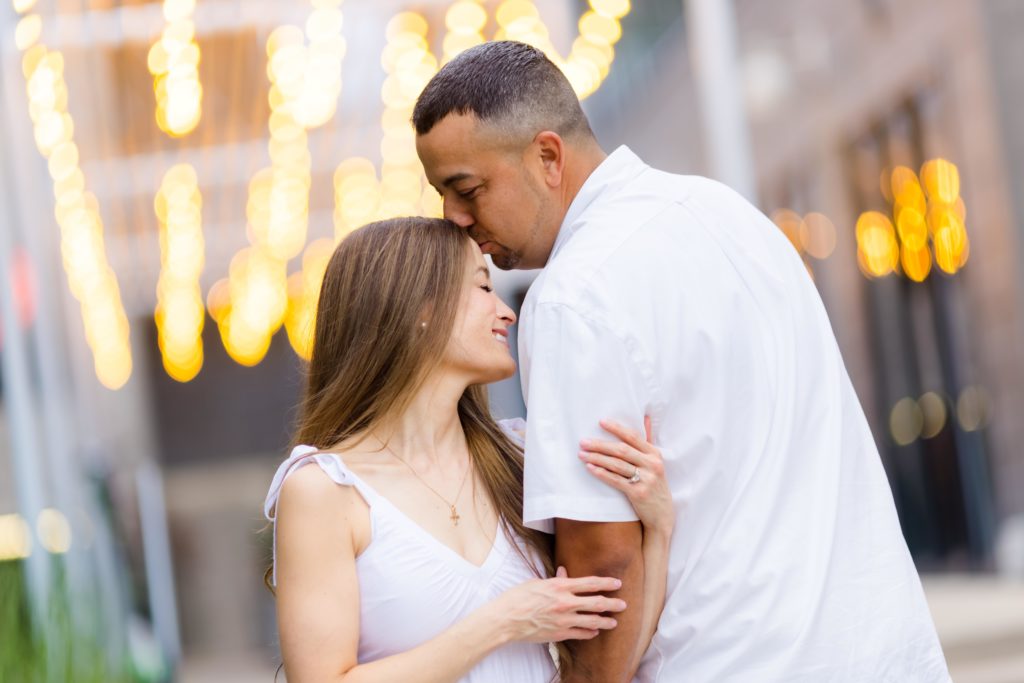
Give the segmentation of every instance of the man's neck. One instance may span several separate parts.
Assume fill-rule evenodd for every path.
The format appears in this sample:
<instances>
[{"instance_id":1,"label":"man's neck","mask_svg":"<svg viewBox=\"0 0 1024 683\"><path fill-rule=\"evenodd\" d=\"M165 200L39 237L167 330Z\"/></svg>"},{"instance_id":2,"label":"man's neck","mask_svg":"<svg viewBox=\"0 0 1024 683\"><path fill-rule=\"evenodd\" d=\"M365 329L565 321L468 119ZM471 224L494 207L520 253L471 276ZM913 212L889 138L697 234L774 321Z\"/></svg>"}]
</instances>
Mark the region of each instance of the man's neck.
<instances>
[{"instance_id":1,"label":"man's neck","mask_svg":"<svg viewBox=\"0 0 1024 683\"><path fill-rule=\"evenodd\" d=\"M576 154L568 156L564 176L561 214L563 220L571 205L587 180L608 156L595 141L579 147Z\"/></svg>"}]
</instances>

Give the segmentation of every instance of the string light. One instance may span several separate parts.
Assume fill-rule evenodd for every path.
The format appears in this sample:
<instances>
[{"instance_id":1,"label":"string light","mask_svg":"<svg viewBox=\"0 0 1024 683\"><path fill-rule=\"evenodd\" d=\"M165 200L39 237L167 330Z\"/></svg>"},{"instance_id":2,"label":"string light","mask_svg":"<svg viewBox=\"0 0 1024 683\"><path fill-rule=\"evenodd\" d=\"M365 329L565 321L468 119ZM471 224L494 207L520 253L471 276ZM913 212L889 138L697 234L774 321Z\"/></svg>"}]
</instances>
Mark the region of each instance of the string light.
<instances>
[{"instance_id":1,"label":"string light","mask_svg":"<svg viewBox=\"0 0 1024 683\"><path fill-rule=\"evenodd\" d=\"M38 42L41 26L36 15L23 18L19 24L22 35L17 42L23 50L22 65L36 146L47 161L47 168L52 180L55 200L55 215L61 234L61 253L70 291L80 305L86 341L93 355L94 371L102 385L116 390L128 382L132 369L128 320L121 299L117 279L107 260L103 235L104 229L96 197L86 190L85 178L79 166L79 150L74 141L74 124L68 109L68 91L64 76L64 60L61 52L49 50ZM32 9L34 2L14 2L15 9L22 13Z\"/></svg>"},{"instance_id":2,"label":"string light","mask_svg":"<svg viewBox=\"0 0 1024 683\"><path fill-rule=\"evenodd\" d=\"M203 349L201 336L205 319L205 314L199 281L204 263L204 243L201 224L201 197L194 168L187 164L180 164L168 170L156 196L155 209L160 226L161 272L157 287L157 304L154 316L158 331L158 341L165 370L172 378L186 383L197 375L203 364Z\"/></svg>"},{"instance_id":3,"label":"string light","mask_svg":"<svg viewBox=\"0 0 1024 683\"><path fill-rule=\"evenodd\" d=\"M0 561L18 560L26 558L31 554L32 546L32 537L31 528L23 518L17 514L0 515Z\"/></svg>"},{"instance_id":4,"label":"string light","mask_svg":"<svg viewBox=\"0 0 1024 683\"><path fill-rule=\"evenodd\" d=\"M858 262L863 272L870 277L884 277L895 270L899 257L899 250L894 228L890 219L884 214L874 211L862 213L856 224L856 238L858 246Z\"/></svg>"},{"instance_id":5,"label":"string light","mask_svg":"<svg viewBox=\"0 0 1024 683\"><path fill-rule=\"evenodd\" d=\"M474 0L461 0L451 5L446 13L445 24L448 32L443 41L443 63L447 63L459 53L471 47L486 42L482 31L487 22L487 13L480 3Z\"/></svg>"},{"instance_id":6,"label":"string light","mask_svg":"<svg viewBox=\"0 0 1024 683\"><path fill-rule=\"evenodd\" d=\"M386 29L388 58L383 63L387 76L381 90L381 96L384 108L381 120L383 132L381 147L380 203L377 218L387 218L420 213L420 202L426 182L423 168L415 151L415 132L409 123L416 100L423 89L438 69L437 60L430 51L426 40L427 22L419 13L403 12L390 19ZM474 25L461 23L472 18L472 6L484 11L473 2L465 0L450 8L447 18L449 29L445 42L453 35L469 36L468 27ZM447 55L457 54L449 51Z\"/></svg>"},{"instance_id":7,"label":"string light","mask_svg":"<svg viewBox=\"0 0 1024 683\"><path fill-rule=\"evenodd\" d=\"M966 210L960 194L959 172L955 165L944 159L934 159L924 163L919 175L906 166L898 166L882 178L883 195L892 202L893 221L876 211L863 214L858 221L858 260L864 273L872 277L882 277L894 271L898 262L904 275L916 282L923 282L931 272L933 263L946 273L952 275L965 265L969 256L969 241L965 226ZM895 224L894 234L889 230Z\"/></svg>"},{"instance_id":8,"label":"string light","mask_svg":"<svg viewBox=\"0 0 1024 683\"><path fill-rule=\"evenodd\" d=\"M182 137L195 129L201 118L201 107L203 92L198 73L200 51L195 39L195 26L192 18L195 8L196 0L163 0L163 14L167 23L159 39L151 47L147 56L147 65L154 78L154 91L156 99L156 122L160 130L174 137Z\"/></svg>"},{"instance_id":9,"label":"string light","mask_svg":"<svg viewBox=\"0 0 1024 683\"><path fill-rule=\"evenodd\" d=\"M309 360L312 348L316 309L324 274L334 249L334 242L329 239L320 239L309 244L303 254L301 271L292 274L288 279L288 309L284 323L289 340L293 348L302 359Z\"/></svg>"},{"instance_id":10,"label":"string light","mask_svg":"<svg viewBox=\"0 0 1024 683\"><path fill-rule=\"evenodd\" d=\"M374 219L379 211L381 190L374 164L368 158L354 157L344 160L337 168L333 177L335 205L334 214L335 242L339 242L352 230Z\"/></svg>"},{"instance_id":11,"label":"string light","mask_svg":"<svg viewBox=\"0 0 1024 683\"><path fill-rule=\"evenodd\" d=\"M590 10L581 17L578 23L579 34L573 43L568 57L563 58L550 40L549 31L541 19L536 5L528 0L506 0L497 8L496 19L500 28L494 39L500 40L507 39L521 41L542 50L565 74L580 99L584 99L594 93L601 85L607 76L615 56L614 46L622 36L621 19L632 9L629 0L590 0Z\"/></svg>"},{"instance_id":12,"label":"string light","mask_svg":"<svg viewBox=\"0 0 1024 683\"><path fill-rule=\"evenodd\" d=\"M59 554L65 553L71 548L72 532L70 524L64 514L55 508L44 508L38 515L36 528L42 547L50 553Z\"/></svg>"},{"instance_id":13,"label":"string light","mask_svg":"<svg viewBox=\"0 0 1024 683\"><path fill-rule=\"evenodd\" d=\"M247 206L247 229L250 246L238 253L232 261L227 280L217 283L207 301L229 356L245 366L259 363L269 348L271 337L285 323L289 308L288 261L302 252L307 240L310 189L312 181L307 131L333 119L341 89L342 64L347 48L341 33L343 22L340 0L315 0L304 30L290 24L276 28L267 39L267 75L271 82L268 150L272 165L257 172L250 182Z\"/></svg>"}]
</instances>

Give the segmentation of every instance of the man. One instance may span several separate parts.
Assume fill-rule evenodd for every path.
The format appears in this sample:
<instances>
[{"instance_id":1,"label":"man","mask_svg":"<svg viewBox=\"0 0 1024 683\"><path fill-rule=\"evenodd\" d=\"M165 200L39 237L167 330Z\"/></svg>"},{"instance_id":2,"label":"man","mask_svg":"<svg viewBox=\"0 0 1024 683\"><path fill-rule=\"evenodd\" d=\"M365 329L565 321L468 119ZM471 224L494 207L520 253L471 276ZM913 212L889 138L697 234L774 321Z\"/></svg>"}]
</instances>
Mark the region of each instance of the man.
<instances>
[{"instance_id":1,"label":"man","mask_svg":"<svg viewBox=\"0 0 1024 683\"><path fill-rule=\"evenodd\" d=\"M624 580L619 597L639 607L642 583L641 530L626 499L588 475L577 456L580 436L595 436L593 425L609 415L640 429L644 415L651 415L677 508L666 601L659 628L636 676L639 681L696 682L948 681L948 673L913 563L905 546L879 456L843 364L822 303L798 256L771 222L736 193L708 179L671 175L648 167L624 146L607 156L596 141L567 80L541 52L518 42L493 42L468 50L442 68L423 91L413 113L418 148L430 182L443 194L445 215L467 230L500 269L545 267L529 291L520 319L520 357L528 414L524 513L527 523L540 529L554 522L557 561L573 575L616 575ZM626 610L615 630L576 646L577 680L622 681L638 637L639 615Z\"/></svg>"}]
</instances>

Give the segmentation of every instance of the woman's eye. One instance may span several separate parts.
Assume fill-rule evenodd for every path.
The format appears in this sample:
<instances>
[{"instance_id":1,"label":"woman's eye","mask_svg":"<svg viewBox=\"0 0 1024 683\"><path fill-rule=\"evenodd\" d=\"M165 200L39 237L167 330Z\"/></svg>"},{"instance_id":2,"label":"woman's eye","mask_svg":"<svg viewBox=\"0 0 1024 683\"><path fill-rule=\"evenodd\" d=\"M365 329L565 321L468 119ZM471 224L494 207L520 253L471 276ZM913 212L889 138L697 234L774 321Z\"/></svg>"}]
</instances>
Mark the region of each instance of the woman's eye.
<instances>
[{"instance_id":1,"label":"woman's eye","mask_svg":"<svg viewBox=\"0 0 1024 683\"><path fill-rule=\"evenodd\" d=\"M481 288L482 289L486 292L490 293L494 291L493 289L494 288L489 285L482 285Z\"/></svg>"}]
</instances>

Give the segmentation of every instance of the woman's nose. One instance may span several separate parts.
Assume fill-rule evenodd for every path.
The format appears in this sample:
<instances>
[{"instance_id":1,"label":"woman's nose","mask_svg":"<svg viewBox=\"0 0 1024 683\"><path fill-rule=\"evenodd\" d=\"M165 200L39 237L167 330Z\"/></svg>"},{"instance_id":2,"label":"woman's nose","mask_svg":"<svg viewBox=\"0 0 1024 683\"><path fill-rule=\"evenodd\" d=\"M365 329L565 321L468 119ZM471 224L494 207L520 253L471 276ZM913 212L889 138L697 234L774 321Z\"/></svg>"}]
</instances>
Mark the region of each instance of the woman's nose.
<instances>
[{"instance_id":1,"label":"woman's nose","mask_svg":"<svg viewBox=\"0 0 1024 683\"><path fill-rule=\"evenodd\" d=\"M502 301L499 298L499 303L498 314L501 319L506 321L508 325L514 325L517 319L515 312Z\"/></svg>"}]
</instances>

